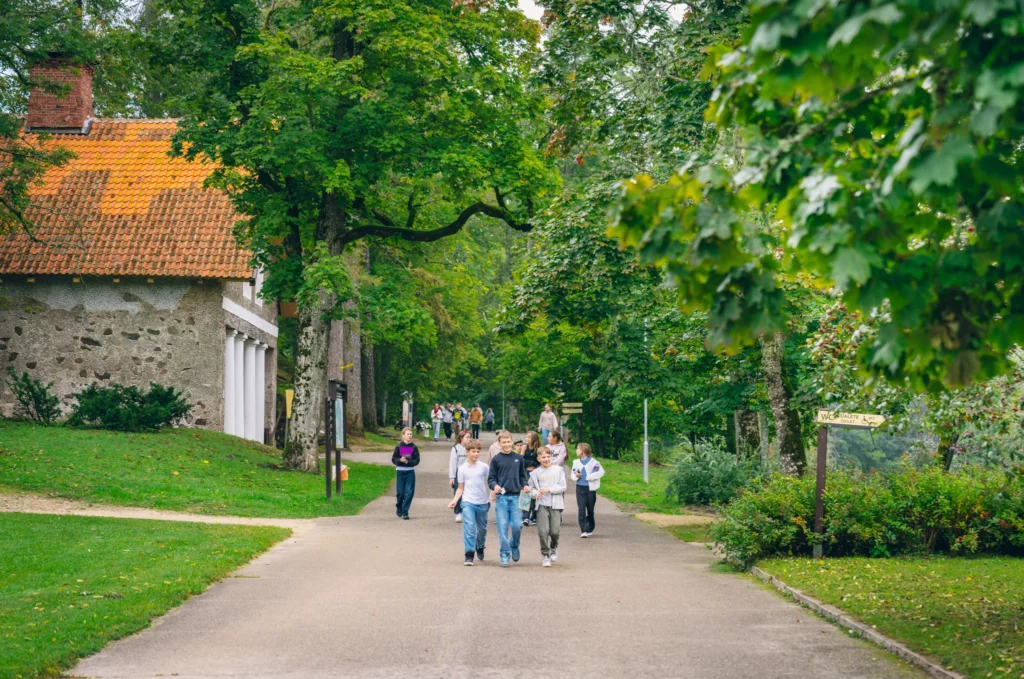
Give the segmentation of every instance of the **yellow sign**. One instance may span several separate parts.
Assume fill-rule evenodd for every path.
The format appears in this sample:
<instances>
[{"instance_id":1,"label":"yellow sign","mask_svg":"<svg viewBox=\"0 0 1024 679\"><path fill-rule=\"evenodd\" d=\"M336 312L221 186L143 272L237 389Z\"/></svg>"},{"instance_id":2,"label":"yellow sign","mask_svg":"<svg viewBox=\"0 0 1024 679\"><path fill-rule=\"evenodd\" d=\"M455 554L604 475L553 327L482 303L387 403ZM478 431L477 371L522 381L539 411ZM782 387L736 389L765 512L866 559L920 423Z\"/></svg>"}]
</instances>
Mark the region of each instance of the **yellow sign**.
<instances>
[{"instance_id":1,"label":"yellow sign","mask_svg":"<svg viewBox=\"0 0 1024 679\"><path fill-rule=\"evenodd\" d=\"M350 363L343 364L339 364L339 369L342 373L343 372L348 369L350 369L354 366L354 362L348 362Z\"/></svg>"},{"instance_id":2,"label":"yellow sign","mask_svg":"<svg viewBox=\"0 0 1024 679\"><path fill-rule=\"evenodd\" d=\"M872 414L842 413L822 409L817 412L816 423L851 427L874 428L881 426L886 420L885 416Z\"/></svg>"},{"instance_id":3,"label":"yellow sign","mask_svg":"<svg viewBox=\"0 0 1024 679\"><path fill-rule=\"evenodd\" d=\"M566 402L562 404L563 408L581 408L584 404L580 402Z\"/></svg>"},{"instance_id":4,"label":"yellow sign","mask_svg":"<svg viewBox=\"0 0 1024 679\"><path fill-rule=\"evenodd\" d=\"M294 397L294 389L286 389L284 393L285 397L286 413L286 418L290 419L292 415L292 405Z\"/></svg>"}]
</instances>

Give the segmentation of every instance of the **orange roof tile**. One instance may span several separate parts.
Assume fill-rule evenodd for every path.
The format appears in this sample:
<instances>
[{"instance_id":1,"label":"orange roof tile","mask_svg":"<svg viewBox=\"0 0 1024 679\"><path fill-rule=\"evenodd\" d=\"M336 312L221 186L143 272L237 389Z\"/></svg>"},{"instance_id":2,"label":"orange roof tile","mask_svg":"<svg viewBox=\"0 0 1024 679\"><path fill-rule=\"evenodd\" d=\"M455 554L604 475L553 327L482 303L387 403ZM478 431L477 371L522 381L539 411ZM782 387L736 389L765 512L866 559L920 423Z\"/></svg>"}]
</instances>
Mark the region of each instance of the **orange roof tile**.
<instances>
[{"instance_id":1,"label":"orange roof tile","mask_svg":"<svg viewBox=\"0 0 1024 679\"><path fill-rule=\"evenodd\" d=\"M239 217L223 191L202 188L213 167L207 163L186 161L166 155L177 123L172 120L138 120L94 119L88 135L54 134L53 141L77 154L68 164L47 170L41 184L31 187L32 206L27 212L37 243L22 229L0 237L0 274L140 276L247 279L252 275L251 253L236 244L231 231Z\"/></svg>"}]
</instances>

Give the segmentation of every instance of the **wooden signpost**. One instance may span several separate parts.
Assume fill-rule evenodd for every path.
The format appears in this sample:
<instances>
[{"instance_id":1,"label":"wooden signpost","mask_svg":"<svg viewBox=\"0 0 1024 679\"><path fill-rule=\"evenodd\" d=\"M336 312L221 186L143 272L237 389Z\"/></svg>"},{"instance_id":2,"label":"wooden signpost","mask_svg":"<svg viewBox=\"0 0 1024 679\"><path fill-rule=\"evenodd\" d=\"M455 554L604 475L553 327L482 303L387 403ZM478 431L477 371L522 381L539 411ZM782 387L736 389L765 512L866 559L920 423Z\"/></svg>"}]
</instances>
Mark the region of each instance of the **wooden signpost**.
<instances>
[{"instance_id":1,"label":"wooden signpost","mask_svg":"<svg viewBox=\"0 0 1024 679\"><path fill-rule=\"evenodd\" d=\"M576 414L582 414L582 410L583 402L574 402L572 403L566 402L561 404L562 405L561 412L563 415Z\"/></svg>"},{"instance_id":2,"label":"wooden signpost","mask_svg":"<svg viewBox=\"0 0 1024 679\"><path fill-rule=\"evenodd\" d=\"M814 531L819 537L819 542L813 546L813 558L821 558L823 554L824 511L823 496L825 490L828 430L829 426L844 428L867 429L873 429L883 425L886 419L884 416L872 414L842 413L819 409L815 421L820 425L818 433Z\"/></svg>"}]
</instances>

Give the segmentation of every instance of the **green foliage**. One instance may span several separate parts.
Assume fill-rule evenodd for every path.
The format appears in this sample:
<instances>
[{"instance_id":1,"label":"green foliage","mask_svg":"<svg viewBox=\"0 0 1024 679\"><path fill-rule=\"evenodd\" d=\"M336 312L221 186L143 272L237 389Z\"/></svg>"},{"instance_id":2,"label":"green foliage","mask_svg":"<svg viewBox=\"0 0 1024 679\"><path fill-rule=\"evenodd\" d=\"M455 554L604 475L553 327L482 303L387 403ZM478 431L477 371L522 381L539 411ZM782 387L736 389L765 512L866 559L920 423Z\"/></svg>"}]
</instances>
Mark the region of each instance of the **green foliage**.
<instances>
[{"instance_id":1,"label":"green foliage","mask_svg":"<svg viewBox=\"0 0 1024 679\"><path fill-rule=\"evenodd\" d=\"M135 386L112 385L108 387L102 387L96 382L75 394L76 403L67 422L73 426L96 426L103 429L126 432L155 431L176 423L187 416L193 408L174 387L166 387L151 382L149 391L144 393Z\"/></svg>"},{"instance_id":2,"label":"green foliage","mask_svg":"<svg viewBox=\"0 0 1024 679\"><path fill-rule=\"evenodd\" d=\"M762 569L823 602L836 606L860 621L928 656L945 667L969 677L1014 676L1024 672L1024 657L1021 653L1018 602L1024 600L1024 560L1010 557L984 557L956 558L933 556L927 557L880 559L860 558L826 559L771 559L758 564Z\"/></svg>"},{"instance_id":3,"label":"green foliage","mask_svg":"<svg viewBox=\"0 0 1024 679\"><path fill-rule=\"evenodd\" d=\"M829 472L825 494L824 545L827 556L882 556L944 552L955 554L983 553L1021 555L1024 548L1024 478L1014 473L968 466L952 474L934 466L919 470L907 466L889 472L866 475L846 468ZM815 478L794 478L777 475L762 487L745 492L724 510L722 521L715 526L712 533L730 559L747 564L767 556L809 554L818 537L813 533Z\"/></svg>"},{"instance_id":4,"label":"green foliage","mask_svg":"<svg viewBox=\"0 0 1024 679\"><path fill-rule=\"evenodd\" d=\"M391 467L349 461L350 480L345 483L344 494L325 501L323 475L286 471L280 467L280 451L218 432L183 428L165 429L157 433L123 433L92 429L87 430L59 427L45 428L26 423L0 423L0 486L105 504L142 507L211 515L292 518L353 515L387 490L395 478Z\"/></svg>"},{"instance_id":5,"label":"green foliage","mask_svg":"<svg viewBox=\"0 0 1024 679\"><path fill-rule=\"evenodd\" d=\"M664 185L641 175L625 186L612 230L623 244L637 249L642 262L664 266L677 283L683 305L709 310L709 339L714 345L733 346L786 327L787 315L780 283L789 277L809 285L836 285L847 305L869 315L887 303L889 314L857 359L862 367L915 388L939 389L993 376L1009 369L1008 351L1024 339L1020 290L1024 276L1020 223L1024 202L1019 141L1024 135L1024 19L1018 4L964 0L943 4L904 0L892 3L846 2L827 5L765 1L751 4L751 24L738 45L722 44L710 53L709 70L719 72L707 117L722 130L735 130L737 140L710 163L691 162ZM773 219L769 227L760 216L766 209Z\"/></svg>"},{"instance_id":6,"label":"green foliage","mask_svg":"<svg viewBox=\"0 0 1024 679\"><path fill-rule=\"evenodd\" d=\"M51 392L53 382L45 385L39 380L31 377L26 371L19 377L12 368L8 368L9 379L8 384L18 404L15 414L22 417L27 417L37 423L48 426L52 424L60 414L59 397Z\"/></svg>"},{"instance_id":7,"label":"green foliage","mask_svg":"<svg viewBox=\"0 0 1024 679\"><path fill-rule=\"evenodd\" d=\"M666 495L683 505L698 505L727 504L735 498L742 488L761 477L762 467L760 460L739 458L711 442L700 441L693 448L685 447L680 450L666 489Z\"/></svg>"},{"instance_id":8,"label":"green foliage","mask_svg":"<svg viewBox=\"0 0 1024 679\"><path fill-rule=\"evenodd\" d=\"M0 677L54 677L71 668L77 660L97 652L110 642L146 628L152 620L218 581L290 534L287 529L264 526L236 526L71 516L0 513L0 530L5 546L0 552L0 611Z\"/></svg>"}]
</instances>

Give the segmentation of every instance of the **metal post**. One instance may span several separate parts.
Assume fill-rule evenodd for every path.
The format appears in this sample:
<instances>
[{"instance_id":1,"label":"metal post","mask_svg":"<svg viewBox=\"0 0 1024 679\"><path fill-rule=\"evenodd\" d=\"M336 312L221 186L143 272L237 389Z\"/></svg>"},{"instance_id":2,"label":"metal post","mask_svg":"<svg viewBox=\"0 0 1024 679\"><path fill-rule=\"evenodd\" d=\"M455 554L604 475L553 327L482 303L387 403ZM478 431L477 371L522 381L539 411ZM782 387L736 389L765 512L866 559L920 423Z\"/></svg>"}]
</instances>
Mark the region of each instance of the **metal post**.
<instances>
[{"instance_id":1,"label":"metal post","mask_svg":"<svg viewBox=\"0 0 1024 679\"><path fill-rule=\"evenodd\" d=\"M814 533L819 537L819 542L813 546L813 558L822 558L823 554L823 539L824 528L823 524L824 514L823 494L825 489L826 477L827 437L827 426L820 426L818 433L816 483Z\"/></svg>"},{"instance_id":2,"label":"metal post","mask_svg":"<svg viewBox=\"0 0 1024 679\"><path fill-rule=\"evenodd\" d=\"M502 389L502 424L501 429L506 429L505 410L506 407L505 402L505 387L503 384Z\"/></svg>"},{"instance_id":3,"label":"metal post","mask_svg":"<svg viewBox=\"0 0 1024 679\"><path fill-rule=\"evenodd\" d=\"M648 399L644 398L644 431L643 454L643 475L645 484L649 484L649 449L648 426Z\"/></svg>"},{"instance_id":4,"label":"metal post","mask_svg":"<svg viewBox=\"0 0 1024 679\"><path fill-rule=\"evenodd\" d=\"M325 445L324 443L325 462L326 499L330 500L332 496L331 471L331 445L333 434L331 430L330 424L333 413L330 398L324 398L324 413Z\"/></svg>"},{"instance_id":5,"label":"metal post","mask_svg":"<svg viewBox=\"0 0 1024 679\"><path fill-rule=\"evenodd\" d=\"M643 453L643 475L645 484L649 484L649 446L648 423L648 400L645 396L644 403L644 430ZM647 343L648 339L647 328L647 319L645 318L644 322L645 330L644 334L645 350L647 354Z\"/></svg>"}]
</instances>

